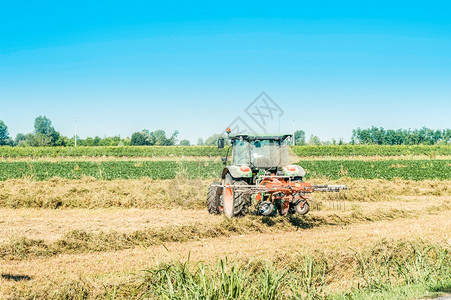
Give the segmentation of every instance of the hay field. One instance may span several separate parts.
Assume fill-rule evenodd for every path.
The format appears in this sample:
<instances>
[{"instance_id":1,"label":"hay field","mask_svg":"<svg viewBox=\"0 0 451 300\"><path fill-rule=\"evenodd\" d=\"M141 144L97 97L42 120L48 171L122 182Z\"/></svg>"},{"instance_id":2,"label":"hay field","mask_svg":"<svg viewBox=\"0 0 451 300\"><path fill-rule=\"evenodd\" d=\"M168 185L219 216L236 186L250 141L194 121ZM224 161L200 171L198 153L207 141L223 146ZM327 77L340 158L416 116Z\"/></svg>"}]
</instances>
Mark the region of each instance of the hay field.
<instances>
[{"instance_id":1,"label":"hay field","mask_svg":"<svg viewBox=\"0 0 451 300\"><path fill-rule=\"evenodd\" d=\"M0 299L11 299L211 299L418 299L451 292L451 176L444 180L367 179L343 177L333 180L327 177L309 178L311 183L347 184L350 190L337 194L315 194L310 213L306 216L276 217L251 216L229 220L221 216L209 215L205 208L205 194L212 179L192 178L181 172L173 179L151 179L147 178L106 180L89 177L70 179L55 177L42 180L26 177L0 181Z\"/></svg>"}]
</instances>

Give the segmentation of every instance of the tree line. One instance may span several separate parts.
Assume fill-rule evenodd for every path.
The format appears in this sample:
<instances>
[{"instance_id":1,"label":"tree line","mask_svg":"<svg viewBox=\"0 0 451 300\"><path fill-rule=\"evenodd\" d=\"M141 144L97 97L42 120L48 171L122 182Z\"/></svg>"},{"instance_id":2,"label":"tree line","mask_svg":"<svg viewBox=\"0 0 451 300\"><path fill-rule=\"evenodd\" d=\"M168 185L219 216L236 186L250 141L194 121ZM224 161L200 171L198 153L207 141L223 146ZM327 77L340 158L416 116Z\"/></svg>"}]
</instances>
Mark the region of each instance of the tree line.
<instances>
[{"instance_id":1,"label":"tree line","mask_svg":"<svg viewBox=\"0 0 451 300\"><path fill-rule=\"evenodd\" d=\"M435 130L424 127L417 129L399 129L395 130L372 126L373 127L365 129L359 128L352 130L352 136L349 144L376 145L446 145L451 144L451 129ZM295 145L342 145L346 143L342 139L329 141L321 141L319 137L311 135L307 142L304 131L299 130L295 132Z\"/></svg>"},{"instance_id":2,"label":"tree line","mask_svg":"<svg viewBox=\"0 0 451 300\"><path fill-rule=\"evenodd\" d=\"M131 137L121 138L120 136L106 137L102 138L98 136L94 137L88 137L85 139L78 138L75 140L75 137L69 138L60 134L53 126L51 120L45 116L40 116L35 119L33 132L28 134L18 133L14 139L9 136L8 128L4 121L0 120L0 146L17 146L28 147L51 146L75 146L75 142L79 146L160 146L172 146L174 145L187 146L191 145L190 141L185 139L178 141L177 137L180 132L176 131L171 135L167 136L165 131L160 129L152 131L145 129L141 131L133 133ZM226 136L218 134L214 134L205 140L199 138L197 145L216 145L219 138Z\"/></svg>"},{"instance_id":3,"label":"tree line","mask_svg":"<svg viewBox=\"0 0 451 300\"><path fill-rule=\"evenodd\" d=\"M75 136L71 138L62 135L54 128L50 119L45 116L40 116L35 119L33 132L28 134L18 133L14 139L9 136L8 129L5 123L0 120L0 147L5 145L12 146L37 147L42 146L75 146L75 141L78 146L118 146L141 145L156 145L167 146L176 144L178 132L177 131L168 138L164 130L156 130L152 132L145 130L133 134L132 137L121 138L120 136L106 137L102 138L98 136L94 137L88 137L84 139L79 138L75 139ZM185 140L182 143L190 142Z\"/></svg>"},{"instance_id":4,"label":"tree line","mask_svg":"<svg viewBox=\"0 0 451 300\"><path fill-rule=\"evenodd\" d=\"M451 144L451 129L435 130L424 127L420 129L400 129L396 130L390 129L387 130L382 127L378 128L374 126L365 130L360 128L354 129L352 133L351 144L389 145L421 145Z\"/></svg>"},{"instance_id":5,"label":"tree line","mask_svg":"<svg viewBox=\"0 0 451 300\"><path fill-rule=\"evenodd\" d=\"M423 145L451 144L451 129L435 130L424 127L420 129L401 129L393 130L374 126L366 129L358 128L353 130L350 144L387 145ZM0 146L27 146L31 147L44 146L75 146L75 137L69 138L60 134L53 126L51 120L45 116L40 116L35 119L33 132L28 134L18 133L14 139L9 136L8 128L4 122L0 119ZM190 141L186 140L177 141L177 137L180 132L176 131L171 135L167 136L165 131L160 129L152 131L145 129L141 131L133 133L131 137L121 138L120 136L106 137L102 138L97 136L84 139L76 138L77 146L150 146L154 145L159 146L170 146L174 145L187 146L191 145ZM294 141L295 145L339 145L346 144L342 139L327 141L321 141L318 136L311 135L307 141L305 132L301 130L297 130L294 134ZM205 140L198 138L197 145L216 145L219 138L224 138L228 144L225 134L214 134Z\"/></svg>"}]
</instances>

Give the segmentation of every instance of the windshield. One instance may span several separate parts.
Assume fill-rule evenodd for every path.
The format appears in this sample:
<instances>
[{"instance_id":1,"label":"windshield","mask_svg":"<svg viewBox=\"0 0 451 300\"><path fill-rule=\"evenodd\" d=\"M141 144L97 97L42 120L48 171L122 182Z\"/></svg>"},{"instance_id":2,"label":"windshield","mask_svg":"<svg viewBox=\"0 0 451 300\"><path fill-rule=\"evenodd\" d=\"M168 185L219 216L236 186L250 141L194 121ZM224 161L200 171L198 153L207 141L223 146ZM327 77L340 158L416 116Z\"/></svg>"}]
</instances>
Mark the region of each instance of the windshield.
<instances>
[{"instance_id":1,"label":"windshield","mask_svg":"<svg viewBox=\"0 0 451 300\"><path fill-rule=\"evenodd\" d=\"M261 168L267 168L280 167L289 164L288 146L286 141L282 142L271 140L258 140L250 142L246 141L235 140L233 143L233 152L232 163L235 165L247 165L251 164L256 167Z\"/></svg>"},{"instance_id":2,"label":"windshield","mask_svg":"<svg viewBox=\"0 0 451 300\"><path fill-rule=\"evenodd\" d=\"M260 141L255 141L251 142L251 162L254 166L262 168L279 167L288 164L288 150L286 144L284 143L281 145L279 141L267 140Z\"/></svg>"}]
</instances>

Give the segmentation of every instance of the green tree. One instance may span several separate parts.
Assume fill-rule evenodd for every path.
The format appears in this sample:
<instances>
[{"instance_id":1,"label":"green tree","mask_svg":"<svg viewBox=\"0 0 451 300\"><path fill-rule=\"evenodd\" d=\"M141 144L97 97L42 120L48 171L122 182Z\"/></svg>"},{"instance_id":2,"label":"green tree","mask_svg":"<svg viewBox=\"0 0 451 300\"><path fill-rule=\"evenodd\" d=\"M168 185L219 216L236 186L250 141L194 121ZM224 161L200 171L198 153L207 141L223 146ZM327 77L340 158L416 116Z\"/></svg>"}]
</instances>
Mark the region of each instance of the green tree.
<instances>
[{"instance_id":1,"label":"green tree","mask_svg":"<svg viewBox=\"0 0 451 300\"><path fill-rule=\"evenodd\" d=\"M314 135L311 135L308 142L309 145L321 145L321 142L319 137Z\"/></svg>"},{"instance_id":2,"label":"green tree","mask_svg":"<svg viewBox=\"0 0 451 300\"><path fill-rule=\"evenodd\" d=\"M175 131L168 140L168 145L175 145L177 142L177 137L179 133L178 129L177 131L176 129Z\"/></svg>"},{"instance_id":3,"label":"green tree","mask_svg":"<svg viewBox=\"0 0 451 300\"><path fill-rule=\"evenodd\" d=\"M131 144L131 139L128 137L126 137L126 138L122 140L123 145L126 146L130 146Z\"/></svg>"},{"instance_id":4,"label":"green tree","mask_svg":"<svg viewBox=\"0 0 451 300\"><path fill-rule=\"evenodd\" d=\"M155 145L164 146L168 146L175 145L177 141L176 137L180 133L176 130L171 136L172 137L167 138L164 130L158 129L160 130L155 130L152 134L155 140Z\"/></svg>"},{"instance_id":5,"label":"green tree","mask_svg":"<svg viewBox=\"0 0 451 300\"><path fill-rule=\"evenodd\" d=\"M149 140L148 142L147 135L142 131L140 132L136 132L132 134L131 139L131 145L138 146L149 145Z\"/></svg>"},{"instance_id":6,"label":"green tree","mask_svg":"<svg viewBox=\"0 0 451 300\"><path fill-rule=\"evenodd\" d=\"M166 136L166 134L164 130L155 130L153 133L153 135L155 139L155 145L162 146L164 146L168 144L168 140Z\"/></svg>"},{"instance_id":7,"label":"green tree","mask_svg":"<svg viewBox=\"0 0 451 300\"><path fill-rule=\"evenodd\" d=\"M53 146L54 144L52 140L52 137L45 134L39 133L35 133L33 141L34 141L31 145L36 147L40 147Z\"/></svg>"},{"instance_id":8,"label":"green tree","mask_svg":"<svg viewBox=\"0 0 451 300\"><path fill-rule=\"evenodd\" d=\"M60 147L67 146L69 141L69 139L67 137L63 136L60 135L56 141L55 140L54 146L58 146Z\"/></svg>"},{"instance_id":9,"label":"green tree","mask_svg":"<svg viewBox=\"0 0 451 300\"><path fill-rule=\"evenodd\" d=\"M444 129L442 133L443 137L442 143L446 144L451 143L451 129Z\"/></svg>"},{"instance_id":10,"label":"green tree","mask_svg":"<svg viewBox=\"0 0 451 300\"><path fill-rule=\"evenodd\" d=\"M153 133L146 129L142 130L143 131L133 133L131 137L130 144L133 145L140 146L144 146L155 145L155 137Z\"/></svg>"},{"instance_id":11,"label":"green tree","mask_svg":"<svg viewBox=\"0 0 451 300\"><path fill-rule=\"evenodd\" d=\"M35 135L31 133L27 133L25 137L25 141L24 145L27 146L37 146L37 141L36 143Z\"/></svg>"},{"instance_id":12,"label":"green tree","mask_svg":"<svg viewBox=\"0 0 451 300\"><path fill-rule=\"evenodd\" d=\"M88 137L84 140L86 141L86 145L89 146L93 146L94 139L90 137Z\"/></svg>"},{"instance_id":13,"label":"green tree","mask_svg":"<svg viewBox=\"0 0 451 300\"><path fill-rule=\"evenodd\" d=\"M45 116L40 116L36 118L35 121L34 125L35 133L40 133L46 135L53 133L54 129L52 125L51 120L49 119Z\"/></svg>"},{"instance_id":14,"label":"green tree","mask_svg":"<svg viewBox=\"0 0 451 300\"><path fill-rule=\"evenodd\" d=\"M11 145L11 141L12 142L9 136L8 129L5 123L1 120L0 121L0 146L3 145Z\"/></svg>"},{"instance_id":15,"label":"green tree","mask_svg":"<svg viewBox=\"0 0 451 300\"><path fill-rule=\"evenodd\" d=\"M301 130L297 130L296 132L295 130L294 137L295 141L295 145L305 145L306 143L306 139L305 132Z\"/></svg>"},{"instance_id":16,"label":"green tree","mask_svg":"<svg viewBox=\"0 0 451 300\"><path fill-rule=\"evenodd\" d=\"M17 146L25 146L26 144L26 135L25 135L22 133L18 133L16 136L16 137L14 141L14 145Z\"/></svg>"},{"instance_id":17,"label":"green tree","mask_svg":"<svg viewBox=\"0 0 451 300\"><path fill-rule=\"evenodd\" d=\"M189 140L183 139L185 140L181 140L179 144L181 146L189 146L191 145Z\"/></svg>"},{"instance_id":18,"label":"green tree","mask_svg":"<svg viewBox=\"0 0 451 300\"><path fill-rule=\"evenodd\" d=\"M197 141L197 145L200 146L205 144L203 139L200 137L199 137Z\"/></svg>"},{"instance_id":19,"label":"green tree","mask_svg":"<svg viewBox=\"0 0 451 300\"><path fill-rule=\"evenodd\" d=\"M35 137L33 145L37 146L55 146L57 141L60 137L60 133L55 130L50 119L45 116L40 116L35 119L34 127L35 131Z\"/></svg>"},{"instance_id":20,"label":"green tree","mask_svg":"<svg viewBox=\"0 0 451 300\"><path fill-rule=\"evenodd\" d=\"M118 146L121 141L121 140L120 136L115 136L111 137L106 137L102 139L101 140L99 144L101 146Z\"/></svg>"},{"instance_id":21,"label":"green tree","mask_svg":"<svg viewBox=\"0 0 451 300\"><path fill-rule=\"evenodd\" d=\"M100 144L101 138L98 136L97 136L93 139L92 146L99 146Z\"/></svg>"},{"instance_id":22,"label":"green tree","mask_svg":"<svg viewBox=\"0 0 451 300\"><path fill-rule=\"evenodd\" d=\"M77 134L77 147L82 146L88 146L87 143L87 139L81 139ZM71 137L73 138L67 139L66 144L66 146L70 147L74 147L75 145L75 137Z\"/></svg>"}]
</instances>

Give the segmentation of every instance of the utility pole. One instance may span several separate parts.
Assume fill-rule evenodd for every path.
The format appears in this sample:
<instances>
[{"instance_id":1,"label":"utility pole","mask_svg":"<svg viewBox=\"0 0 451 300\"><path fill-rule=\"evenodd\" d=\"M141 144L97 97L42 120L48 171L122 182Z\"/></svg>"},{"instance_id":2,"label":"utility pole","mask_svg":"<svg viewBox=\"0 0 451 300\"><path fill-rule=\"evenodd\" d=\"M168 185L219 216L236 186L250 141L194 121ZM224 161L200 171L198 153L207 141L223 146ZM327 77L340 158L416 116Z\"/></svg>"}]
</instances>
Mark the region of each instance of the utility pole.
<instances>
[{"instance_id":1,"label":"utility pole","mask_svg":"<svg viewBox=\"0 0 451 300\"><path fill-rule=\"evenodd\" d=\"M294 119L292 125L293 139L293 146L295 146L295 130Z\"/></svg>"},{"instance_id":2,"label":"utility pole","mask_svg":"<svg viewBox=\"0 0 451 300\"><path fill-rule=\"evenodd\" d=\"M74 146L77 147L77 120L75 119L74 129L75 133L75 141Z\"/></svg>"}]
</instances>

